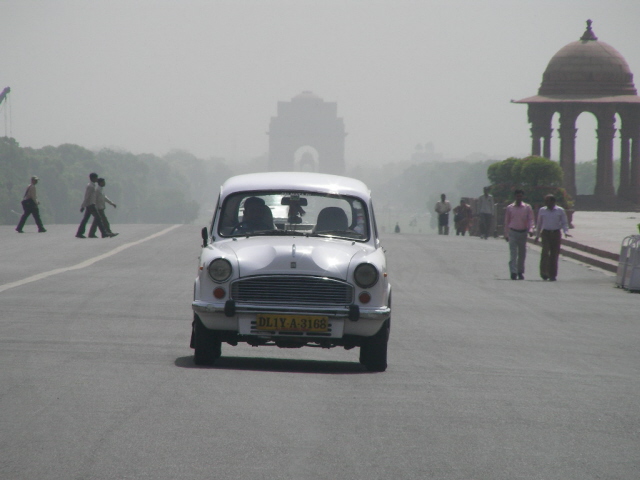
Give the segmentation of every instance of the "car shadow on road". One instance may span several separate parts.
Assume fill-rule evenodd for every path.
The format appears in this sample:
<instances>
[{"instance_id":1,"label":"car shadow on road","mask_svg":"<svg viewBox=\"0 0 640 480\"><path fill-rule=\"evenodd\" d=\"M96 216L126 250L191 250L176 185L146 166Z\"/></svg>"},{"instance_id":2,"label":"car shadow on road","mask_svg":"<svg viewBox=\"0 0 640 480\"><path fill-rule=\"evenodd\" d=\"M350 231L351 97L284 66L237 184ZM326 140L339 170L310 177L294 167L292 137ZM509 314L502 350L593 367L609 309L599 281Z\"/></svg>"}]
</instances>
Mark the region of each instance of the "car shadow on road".
<instances>
[{"instance_id":1,"label":"car shadow on road","mask_svg":"<svg viewBox=\"0 0 640 480\"><path fill-rule=\"evenodd\" d=\"M363 374L370 373L361 364L354 362L330 361L285 359L261 357L222 357L215 361L214 366L199 366L194 363L193 356L178 357L175 362L176 366L182 368L189 368L219 370L237 370L254 371L300 373L341 374Z\"/></svg>"}]
</instances>

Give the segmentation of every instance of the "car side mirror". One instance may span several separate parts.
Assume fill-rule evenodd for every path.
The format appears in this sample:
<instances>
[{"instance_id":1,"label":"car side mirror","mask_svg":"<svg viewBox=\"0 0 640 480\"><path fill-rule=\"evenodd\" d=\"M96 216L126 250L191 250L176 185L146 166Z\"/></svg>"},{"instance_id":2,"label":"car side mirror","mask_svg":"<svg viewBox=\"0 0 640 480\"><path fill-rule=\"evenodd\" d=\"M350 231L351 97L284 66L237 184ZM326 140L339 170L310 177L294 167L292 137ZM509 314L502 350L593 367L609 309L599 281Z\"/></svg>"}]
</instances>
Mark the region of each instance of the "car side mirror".
<instances>
[{"instance_id":1,"label":"car side mirror","mask_svg":"<svg viewBox=\"0 0 640 480\"><path fill-rule=\"evenodd\" d=\"M201 234L203 242L202 246L203 248L207 246L208 244L208 232L207 227L203 227L201 231Z\"/></svg>"}]
</instances>

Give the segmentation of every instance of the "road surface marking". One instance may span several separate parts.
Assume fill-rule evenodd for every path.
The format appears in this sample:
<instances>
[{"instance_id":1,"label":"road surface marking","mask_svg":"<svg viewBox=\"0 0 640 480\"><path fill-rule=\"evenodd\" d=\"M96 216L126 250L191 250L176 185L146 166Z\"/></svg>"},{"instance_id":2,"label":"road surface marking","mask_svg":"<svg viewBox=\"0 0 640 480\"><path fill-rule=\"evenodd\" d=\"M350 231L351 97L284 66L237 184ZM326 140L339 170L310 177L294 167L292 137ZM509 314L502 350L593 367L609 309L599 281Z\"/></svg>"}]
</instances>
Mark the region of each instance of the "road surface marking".
<instances>
[{"instance_id":1,"label":"road surface marking","mask_svg":"<svg viewBox=\"0 0 640 480\"><path fill-rule=\"evenodd\" d=\"M161 236L182 225L177 224L137 241L124 244L108 252L98 256L69 267L60 268L34 275L25 279L2 285L0 285L0 293L12 288L20 286L46 278L51 276L70 271L88 267L99 261L114 255L124 250Z\"/></svg>"}]
</instances>

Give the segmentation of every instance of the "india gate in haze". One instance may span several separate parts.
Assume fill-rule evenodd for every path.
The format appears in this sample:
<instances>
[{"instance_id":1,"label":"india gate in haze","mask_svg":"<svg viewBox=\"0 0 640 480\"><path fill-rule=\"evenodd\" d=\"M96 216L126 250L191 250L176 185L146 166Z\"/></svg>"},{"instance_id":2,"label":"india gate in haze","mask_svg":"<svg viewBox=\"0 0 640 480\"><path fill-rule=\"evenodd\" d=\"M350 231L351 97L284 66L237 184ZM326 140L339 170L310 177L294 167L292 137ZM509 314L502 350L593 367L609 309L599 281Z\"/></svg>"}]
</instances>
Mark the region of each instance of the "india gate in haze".
<instances>
[{"instance_id":1,"label":"india gate in haze","mask_svg":"<svg viewBox=\"0 0 640 480\"><path fill-rule=\"evenodd\" d=\"M531 126L532 154L551 158L552 117L559 113L559 129L560 147L559 162L564 174L564 187L571 196L576 198L575 160L576 121L579 115L586 112L593 114L597 122L597 153L597 175L593 199L604 206L619 206L624 203L640 204L640 100L633 81L633 75L625 59L616 49L598 39L591 27L592 22L588 19L586 31L579 40L568 44L557 52L548 63L537 95L513 102L528 105L528 119ZM617 193L614 187L613 149L617 131L620 144L620 183ZM621 121L616 129L616 116ZM581 208L579 198L576 207Z\"/></svg>"},{"instance_id":2,"label":"india gate in haze","mask_svg":"<svg viewBox=\"0 0 640 480\"><path fill-rule=\"evenodd\" d=\"M343 119L337 117L337 102L324 102L322 98L308 91L304 91L289 102L278 101L277 117L272 117L269 129L269 148L268 167L269 171L304 171L340 174L345 173L345 161L344 154L346 134Z\"/></svg>"}]
</instances>

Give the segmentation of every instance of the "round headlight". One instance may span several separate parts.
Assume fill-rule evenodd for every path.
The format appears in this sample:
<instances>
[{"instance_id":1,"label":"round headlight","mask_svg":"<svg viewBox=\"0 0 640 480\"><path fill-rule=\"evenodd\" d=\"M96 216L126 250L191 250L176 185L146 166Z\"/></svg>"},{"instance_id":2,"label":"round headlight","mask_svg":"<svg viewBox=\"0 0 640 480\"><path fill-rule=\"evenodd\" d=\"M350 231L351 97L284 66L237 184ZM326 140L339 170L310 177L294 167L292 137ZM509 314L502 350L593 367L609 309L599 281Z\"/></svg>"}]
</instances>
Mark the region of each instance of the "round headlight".
<instances>
[{"instance_id":1,"label":"round headlight","mask_svg":"<svg viewBox=\"0 0 640 480\"><path fill-rule=\"evenodd\" d=\"M369 288L376 284L378 280L379 276L378 271L375 266L369 263L363 263L358 266L355 270L354 275L354 279L357 285L362 288Z\"/></svg>"},{"instance_id":2,"label":"round headlight","mask_svg":"<svg viewBox=\"0 0 640 480\"><path fill-rule=\"evenodd\" d=\"M221 258L217 258L210 263L208 267L208 272L210 277L216 282L223 282L227 280L231 275L232 271L232 267L229 261L225 259Z\"/></svg>"}]
</instances>

